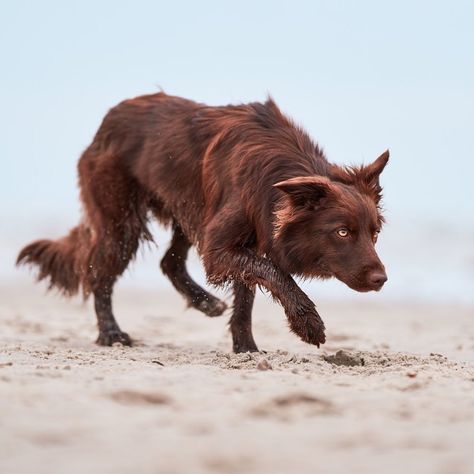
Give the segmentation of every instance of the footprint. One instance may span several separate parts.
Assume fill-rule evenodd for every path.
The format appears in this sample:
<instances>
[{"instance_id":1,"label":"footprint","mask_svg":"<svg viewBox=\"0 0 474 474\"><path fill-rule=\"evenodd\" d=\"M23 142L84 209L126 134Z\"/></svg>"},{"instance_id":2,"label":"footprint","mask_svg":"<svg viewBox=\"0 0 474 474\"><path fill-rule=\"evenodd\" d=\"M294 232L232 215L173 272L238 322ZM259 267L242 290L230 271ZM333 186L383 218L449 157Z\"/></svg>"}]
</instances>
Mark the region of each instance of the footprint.
<instances>
[{"instance_id":1,"label":"footprint","mask_svg":"<svg viewBox=\"0 0 474 474\"><path fill-rule=\"evenodd\" d=\"M144 392L129 390L121 390L109 394L109 397L113 400L119 403L129 405L168 405L172 403L171 399L167 395L160 393Z\"/></svg>"},{"instance_id":2,"label":"footprint","mask_svg":"<svg viewBox=\"0 0 474 474\"><path fill-rule=\"evenodd\" d=\"M272 398L272 399L253 408L250 413L253 415L267 417L275 417L283 421L287 421L294 418L304 418L311 416L327 415L336 413L337 411L331 401L305 393L292 393Z\"/></svg>"}]
</instances>

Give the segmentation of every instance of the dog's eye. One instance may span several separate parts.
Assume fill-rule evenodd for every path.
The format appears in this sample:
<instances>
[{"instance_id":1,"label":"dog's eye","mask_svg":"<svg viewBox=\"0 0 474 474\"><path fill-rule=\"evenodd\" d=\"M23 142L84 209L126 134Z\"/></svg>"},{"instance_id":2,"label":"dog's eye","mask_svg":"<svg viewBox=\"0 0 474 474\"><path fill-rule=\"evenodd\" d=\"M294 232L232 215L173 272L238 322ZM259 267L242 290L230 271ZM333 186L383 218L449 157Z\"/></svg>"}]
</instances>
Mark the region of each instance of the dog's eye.
<instances>
[{"instance_id":1,"label":"dog's eye","mask_svg":"<svg viewBox=\"0 0 474 474\"><path fill-rule=\"evenodd\" d=\"M350 234L349 233L348 229L344 228L340 228L342 229L338 229L337 232L338 236L345 238L346 237Z\"/></svg>"}]
</instances>

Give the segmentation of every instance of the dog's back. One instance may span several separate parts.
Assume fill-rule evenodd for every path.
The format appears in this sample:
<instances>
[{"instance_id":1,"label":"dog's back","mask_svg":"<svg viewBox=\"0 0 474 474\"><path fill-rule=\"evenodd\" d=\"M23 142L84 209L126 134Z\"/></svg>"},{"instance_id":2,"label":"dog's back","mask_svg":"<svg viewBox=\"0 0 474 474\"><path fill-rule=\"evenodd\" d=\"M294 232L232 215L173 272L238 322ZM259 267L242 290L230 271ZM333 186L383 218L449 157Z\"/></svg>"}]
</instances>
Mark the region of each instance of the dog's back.
<instances>
[{"instance_id":1,"label":"dog's back","mask_svg":"<svg viewBox=\"0 0 474 474\"><path fill-rule=\"evenodd\" d=\"M275 190L271 187L276 181L306 173L327 173L328 167L323 155L304 132L293 125L279 110L273 101L235 106L210 107L160 92L124 101L110 110L104 119L91 145L81 159L78 167L88 169L84 174L93 174L93 169L119 169L137 183L152 208L163 223L169 223L171 217L176 220L191 241L197 244L203 237L203 224L229 200L236 206L246 207L251 219L269 223L272 211L268 205L275 199Z\"/></svg>"}]
</instances>

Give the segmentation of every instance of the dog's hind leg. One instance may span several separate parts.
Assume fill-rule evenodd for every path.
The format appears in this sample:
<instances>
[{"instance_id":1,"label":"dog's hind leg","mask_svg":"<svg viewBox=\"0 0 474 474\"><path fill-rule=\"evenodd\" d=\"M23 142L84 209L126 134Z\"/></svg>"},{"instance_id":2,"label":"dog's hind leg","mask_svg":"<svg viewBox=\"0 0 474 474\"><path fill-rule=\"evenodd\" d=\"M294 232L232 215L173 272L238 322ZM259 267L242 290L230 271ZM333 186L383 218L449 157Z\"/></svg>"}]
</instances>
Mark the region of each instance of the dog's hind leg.
<instances>
[{"instance_id":1,"label":"dog's hind leg","mask_svg":"<svg viewBox=\"0 0 474 474\"><path fill-rule=\"evenodd\" d=\"M233 287L234 289L234 302L233 313L230 319L229 324L233 342L233 350L235 353L250 352L259 352L254 340L252 332L252 309L255 296L255 285L248 286L238 281L234 281Z\"/></svg>"},{"instance_id":2,"label":"dog's hind leg","mask_svg":"<svg viewBox=\"0 0 474 474\"><path fill-rule=\"evenodd\" d=\"M105 346L110 346L115 343L118 342L124 345L131 346L132 342L128 334L122 331L121 330L116 321L112 311L112 295L108 288L98 288L93 291L94 297L94 305L97 318L99 333L96 343Z\"/></svg>"},{"instance_id":3,"label":"dog's hind leg","mask_svg":"<svg viewBox=\"0 0 474 474\"><path fill-rule=\"evenodd\" d=\"M191 244L178 225L176 223L174 226L171 244L164 257L161 262L161 267L164 274L168 277L175 288L187 301L189 305L212 317L219 316L225 311L227 307L225 303L209 293L198 285L189 275L186 268L186 260Z\"/></svg>"},{"instance_id":4,"label":"dog's hind leg","mask_svg":"<svg viewBox=\"0 0 474 474\"><path fill-rule=\"evenodd\" d=\"M85 294L93 293L99 333L96 343L109 346L116 342L131 346L131 338L119 328L112 311L112 297L113 287L117 279L124 271L135 254L141 238L150 239L151 237L146 227L146 195L116 157L109 155L101 155L92 147L84 153L79 163L79 173L82 199L85 212L85 224L90 230L91 237L87 247L83 249L82 263L83 273L82 277Z\"/></svg>"}]
</instances>

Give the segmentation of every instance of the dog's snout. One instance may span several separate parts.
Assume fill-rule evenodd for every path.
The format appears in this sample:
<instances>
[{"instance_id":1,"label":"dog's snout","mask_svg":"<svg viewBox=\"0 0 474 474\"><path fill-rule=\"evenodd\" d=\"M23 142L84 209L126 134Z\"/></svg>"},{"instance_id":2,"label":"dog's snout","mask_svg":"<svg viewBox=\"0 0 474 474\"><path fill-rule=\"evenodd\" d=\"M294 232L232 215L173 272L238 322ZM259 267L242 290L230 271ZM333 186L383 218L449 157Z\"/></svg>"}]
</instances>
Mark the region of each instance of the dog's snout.
<instances>
[{"instance_id":1,"label":"dog's snout","mask_svg":"<svg viewBox=\"0 0 474 474\"><path fill-rule=\"evenodd\" d=\"M368 279L370 283L371 284L376 287L380 287L381 288L387 280L387 276L385 272L381 271L374 271L369 275Z\"/></svg>"}]
</instances>

